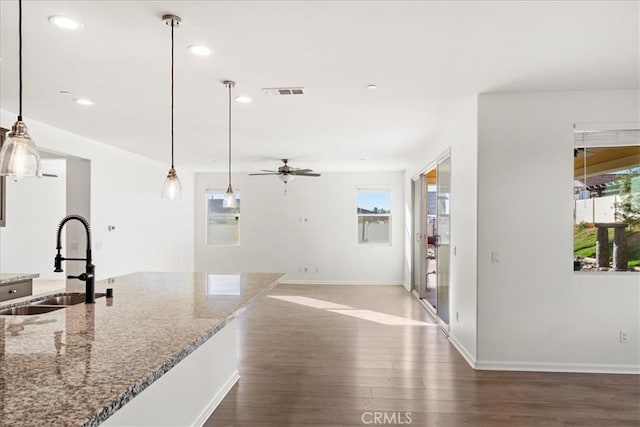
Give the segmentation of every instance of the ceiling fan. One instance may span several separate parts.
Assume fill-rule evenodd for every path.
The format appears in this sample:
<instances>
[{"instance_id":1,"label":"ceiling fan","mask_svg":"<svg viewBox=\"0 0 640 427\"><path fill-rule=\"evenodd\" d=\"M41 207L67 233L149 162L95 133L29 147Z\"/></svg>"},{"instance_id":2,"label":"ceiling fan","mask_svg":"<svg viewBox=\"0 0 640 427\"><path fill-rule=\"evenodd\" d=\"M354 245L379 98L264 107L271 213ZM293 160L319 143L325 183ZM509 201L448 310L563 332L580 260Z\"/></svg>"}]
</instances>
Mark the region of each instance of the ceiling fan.
<instances>
[{"instance_id":1,"label":"ceiling fan","mask_svg":"<svg viewBox=\"0 0 640 427\"><path fill-rule=\"evenodd\" d=\"M314 173L312 169L293 168L288 165L288 159L281 159L284 165L279 167L277 171L273 170L264 170L260 173L254 173L248 174L252 176L263 175L276 175L284 182L285 186L285 196L286 194L286 184L291 181L294 177L299 176L318 177L322 175L318 173Z\"/></svg>"}]
</instances>

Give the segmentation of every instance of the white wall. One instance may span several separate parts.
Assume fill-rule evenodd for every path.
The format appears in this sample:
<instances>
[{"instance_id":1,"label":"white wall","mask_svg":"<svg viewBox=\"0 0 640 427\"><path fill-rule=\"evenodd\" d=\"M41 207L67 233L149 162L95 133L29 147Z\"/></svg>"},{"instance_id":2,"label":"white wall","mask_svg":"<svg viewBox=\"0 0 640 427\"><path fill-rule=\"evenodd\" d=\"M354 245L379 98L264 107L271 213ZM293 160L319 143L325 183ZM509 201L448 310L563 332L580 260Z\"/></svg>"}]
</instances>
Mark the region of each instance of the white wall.
<instances>
[{"instance_id":1,"label":"white wall","mask_svg":"<svg viewBox=\"0 0 640 427\"><path fill-rule=\"evenodd\" d=\"M22 179L18 181L7 179L6 188L6 207L7 218L6 227L0 227L0 272L7 273L38 272L43 279L54 279L60 276L53 273L53 262L57 224L66 212L66 161L62 159L42 159L42 172L58 175L57 179L49 176L39 179Z\"/></svg>"},{"instance_id":2,"label":"white wall","mask_svg":"<svg viewBox=\"0 0 640 427\"><path fill-rule=\"evenodd\" d=\"M192 271L194 258L193 229L193 172L177 168L183 187L183 199L178 201L160 199L160 190L169 166L81 136L38 122L27 117L26 121L31 135L38 146L48 150L91 160L91 222L94 246L94 259L97 279L138 271ZM0 121L2 127L9 128L15 119L16 114L0 109ZM51 243L51 258L55 255L55 241ZM107 231L108 225L115 225L115 231ZM2 252L17 249L3 246ZM39 208L47 210L47 205ZM119 131L114 125L114 132Z\"/></svg>"},{"instance_id":3,"label":"white wall","mask_svg":"<svg viewBox=\"0 0 640 427\"><path fill-rule=\"evenodd\" d=\"M283 280L298 283L351 283L356 284L373 283L400 284L403 278L403 211L404 201L402 172L381 173L324 173L318 178L298 177L288 184L288 194L284 195L284 185L276 176L249 176L245 174L235 174L232 179L235 189L240 189L241 195L240 243L236 246L205 245L206 205L205 190L209 188L225 190L227 186L227 174L196 174L196 207L195 220L196 270L201 271L281 272L286 274ZM392 245L357 245L356 190L358 186L382 187L392 190ZM308 272L300 272L299 268L307 266Z\"/></svg>"},{"instance_id":4,"label":"white wall","mask_svg":"<svg viewBox=\"0 0 640 427\"><path fill-rule=\"evenodd\" d=\"M477 191L476 179L477 171L477 98L474 96L463 103L458 112L443 129L443 131L427 141L421 151L413 155L415 162L407 171L405 178L405 211L407 215L405 234L407 241L405 249L404 278L407 287L411 284L411 252L415 233L412 229L411 211L411 178L430 165L447 149L451 148L451 248L450 301L450 339L473 366L476 357L477 313L476 275ZM459 319L455 320L457 311ZM452 253L455 246L456 254Z\"/></svg>"},{"instance_id":5,"label":"white wall","mask_svg":"<svg viewBox=\"0 0 640 427\"><path fill-rule=\"evenodd\" d=\"M478 367L504 369L632 372L640 372L639 330L640 320L640 276L636 273L573 273L572 267L573 172L572 125L578 123L638 122L638 91L594 91L584 92L489 94L479 96L478 167ZM630 344L618 344L620 328L629 330ZM491 250L500 251L502 262L491 264Z\"/></svg>"}]
</instances>

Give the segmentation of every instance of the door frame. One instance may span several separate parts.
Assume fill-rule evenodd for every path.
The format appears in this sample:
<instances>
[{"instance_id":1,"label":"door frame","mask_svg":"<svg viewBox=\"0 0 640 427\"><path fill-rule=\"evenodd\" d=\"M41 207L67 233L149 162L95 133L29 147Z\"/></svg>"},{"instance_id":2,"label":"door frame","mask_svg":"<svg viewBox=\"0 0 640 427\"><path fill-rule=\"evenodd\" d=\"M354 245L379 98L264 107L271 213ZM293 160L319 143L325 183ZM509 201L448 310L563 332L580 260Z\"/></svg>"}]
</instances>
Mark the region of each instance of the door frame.
<instances>
[{"instance_id":1,"label":"door frame","mask_svg":"<svg viewBox=\"0 0 640 427\"><path fill-rule=\"evenodd\" d=\"M416 210L412 210L412 220L411 225L412 229L411 262L411 276L412 280L411 287L411 292L426 309L437 325L447 336L449 335L450 325L444 322L438 317L436 309L427 302L420 298L415 286L415 275L423 269L417 270L415 265L415 245L413 240L418 232L422 236L426 230L422 229L418 231L414 230L415 220L413 216ZM412 200L412 208L415 207L415 198L414 185L420 180L420 176L424 174L432 169L437 168L438 164L447 158L451 159L451 148L449 147L438 155L435 159L424 167L411 178L412 182L411 194ZM452 282L449 280L449 294L451 294ZM451 312L451 299L449 296L449 312ZM452 257L450 257L449 264L449 268L451 271L451 265ZM424 221L420 221L421 227L424 227ZM422 206L423 211L427 206ZM449 273L449 279L451 276Z\"/></svg>"}]
</instances>

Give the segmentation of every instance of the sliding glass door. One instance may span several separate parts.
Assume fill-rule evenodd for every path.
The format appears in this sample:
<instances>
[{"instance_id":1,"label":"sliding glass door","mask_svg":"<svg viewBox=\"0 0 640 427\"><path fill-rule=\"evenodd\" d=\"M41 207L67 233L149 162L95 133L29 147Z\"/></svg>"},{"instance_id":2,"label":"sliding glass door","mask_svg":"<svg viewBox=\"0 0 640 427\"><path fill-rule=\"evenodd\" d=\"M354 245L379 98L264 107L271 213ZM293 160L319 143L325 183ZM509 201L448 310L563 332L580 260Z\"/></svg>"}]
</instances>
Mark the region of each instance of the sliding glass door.
<instances>
[{"instance_id":1,"label":"sliding glass door","mask_svg":"<svg viewBox=\"0 0 640 427\"><path fill-rule=\"evenodd\" d=\"M437 311L437 315L445 324L449 325L449 299L450 265L450 197L451 165L450 156L438 163L437 170L437 231L436 246L437 294L438 298Z\"/></svg>"},{"instance_id":2,"label":"sliding glass door","mask_svg":"<svg viewBox=\"0 0 640 427\"><path fill-rule=\"evenodd\" d=\"M438 317L442 326L447 330L449 322L450 249L450 243L451 163L449 155L442 158L433 168L419 175L413 182L413 224L414 228L413 257L413 288L419 298L423 300L428 309Z\"/></svg>"}]
</instances>

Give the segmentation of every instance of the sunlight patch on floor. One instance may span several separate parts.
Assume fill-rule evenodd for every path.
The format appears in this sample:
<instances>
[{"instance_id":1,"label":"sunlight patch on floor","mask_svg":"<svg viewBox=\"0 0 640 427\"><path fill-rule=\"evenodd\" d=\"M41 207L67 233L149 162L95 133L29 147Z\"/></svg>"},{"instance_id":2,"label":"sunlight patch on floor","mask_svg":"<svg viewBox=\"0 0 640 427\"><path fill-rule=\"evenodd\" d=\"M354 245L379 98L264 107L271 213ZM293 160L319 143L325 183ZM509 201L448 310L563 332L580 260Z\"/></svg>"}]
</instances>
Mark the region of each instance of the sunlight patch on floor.
<instances>
[{"instance_id":1,"label":"sunlight patch on floor","mask_svg":"<svg viewBox=\"0 0 640 427\"><path fill-rule=\"evenodd\" d=\"M309 307L326 310L333 313L340 314L373 322L385 325L398 326L436 326L434 323L426 322L378 312L370 310L357 309L353 307L313 298L298 296L287 296L269 295L268 297Z\"/></svg>"},{"instance_id":2,"label":"sunlight patch on floor","mask_svg":"<svg viewBox=\"0 0 640 427\"><path fill-rule=\"evenodd\" d=\"M327 301L311 298L299 296L279 296L271 295L268 297L277 299L310 307L321 309L351 309L352 307Z\"/></svg>"},{"instance_id":3,"label":"sunlight patch on floor","mask_svg":"<svg viewBox=\"0 0 640 427\"><path fill-rule=\"evenodd\" d=\"M346 310L335 310L331 309L330 312L341 314L353 317L378 323L386 325L397 326L436 326L434 324L387 314L369 310L360 310L356 309Z\"/></svg>"}]
</instances>

